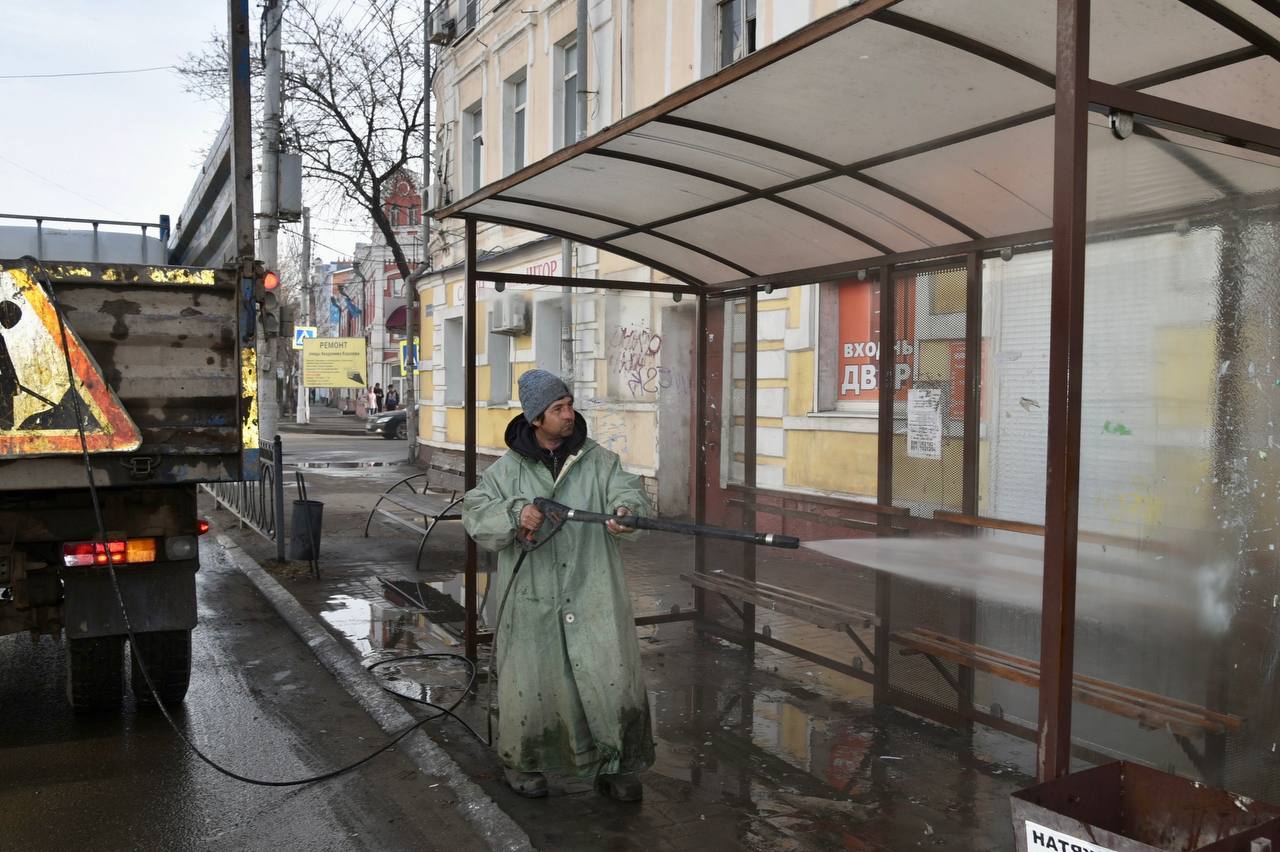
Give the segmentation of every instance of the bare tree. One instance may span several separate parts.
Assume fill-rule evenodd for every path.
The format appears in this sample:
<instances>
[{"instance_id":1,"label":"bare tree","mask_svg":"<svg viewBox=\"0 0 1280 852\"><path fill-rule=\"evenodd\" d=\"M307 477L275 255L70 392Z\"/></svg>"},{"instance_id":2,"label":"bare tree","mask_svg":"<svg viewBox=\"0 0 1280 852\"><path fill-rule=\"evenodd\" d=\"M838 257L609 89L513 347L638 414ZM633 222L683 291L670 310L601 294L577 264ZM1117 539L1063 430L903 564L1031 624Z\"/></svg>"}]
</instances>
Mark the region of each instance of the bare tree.
<instances>
[{"instance_id":1,"label":"bare tree","mask_svg":"<svg viewBox=\"0 0 1280 852\"><path fill-rule=\"evenodd\" d=\"M336 4L343 14L321 14L321 0L290 0L283 14L285 113L282 140L302 154L304 180L323 188L324 199L342 208L354 204L369 216L388 247L403 280L413 271L386 209L385 198L397 174L421 159L423 131L423 32L421 3L413 0L354 0L349 4ZM215 100L226 98L226 53L216 37L201 53L188 55L179 67L189 90Z\"/></svg>"}]
</instances>

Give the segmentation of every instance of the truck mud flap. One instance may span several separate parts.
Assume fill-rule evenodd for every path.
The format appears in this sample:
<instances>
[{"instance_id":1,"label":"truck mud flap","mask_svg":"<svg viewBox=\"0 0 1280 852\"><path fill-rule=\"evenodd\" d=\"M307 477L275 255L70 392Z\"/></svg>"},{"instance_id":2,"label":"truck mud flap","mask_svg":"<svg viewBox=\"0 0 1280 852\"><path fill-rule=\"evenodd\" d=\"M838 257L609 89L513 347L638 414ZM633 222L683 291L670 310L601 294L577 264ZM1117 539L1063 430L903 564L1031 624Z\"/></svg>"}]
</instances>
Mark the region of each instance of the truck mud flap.
<instances>
[{"instance_id":1,"label":"truck mud flap","mask_svg":"<svg viewBox=\"0 0 1280 852\"><path fill-rule=\"evenodd\" d=\"M197 622L195 575L197 563L193 562L150 566L146 570L119 569L117 575L131 625L135 632L144 632L193 629ZM109 576L105 572L92 574L64 576L64 625L67 637L72 639L125 634L126 628Z\"/></svg>"}]
</instances>

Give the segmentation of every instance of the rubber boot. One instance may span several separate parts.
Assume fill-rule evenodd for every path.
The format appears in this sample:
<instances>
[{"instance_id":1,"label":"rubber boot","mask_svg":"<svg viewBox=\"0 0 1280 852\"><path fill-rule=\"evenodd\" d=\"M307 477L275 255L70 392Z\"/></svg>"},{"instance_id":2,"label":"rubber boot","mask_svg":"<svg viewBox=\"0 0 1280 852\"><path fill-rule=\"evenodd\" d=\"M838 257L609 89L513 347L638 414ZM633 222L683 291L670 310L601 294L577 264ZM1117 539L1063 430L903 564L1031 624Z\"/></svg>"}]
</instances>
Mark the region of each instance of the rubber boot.
<instances>
[{"instance_id":1,"label":"rubber boot","mask_svg":"<svg viewBox=\"0 0 1280 852\"><path fill-rule=\"evenodd\" d=\"M599 776L596 786L599 792L617 801L626 802L640 802L643 798L643 788L639 772L625 773Z\"/></svg>"},{"instance_id":2,"label":"rubber boot","mask_svg":"<svg viewBox=\"0 0 1280 852\"><path fill-rule=\"evenodd\" d=\"M545 774L537 772L524 772L508 768L504 768L505 779L509 787L518 794L527 798L540 798L548 795L547 782Z\"/></svg>"}]
</instances>

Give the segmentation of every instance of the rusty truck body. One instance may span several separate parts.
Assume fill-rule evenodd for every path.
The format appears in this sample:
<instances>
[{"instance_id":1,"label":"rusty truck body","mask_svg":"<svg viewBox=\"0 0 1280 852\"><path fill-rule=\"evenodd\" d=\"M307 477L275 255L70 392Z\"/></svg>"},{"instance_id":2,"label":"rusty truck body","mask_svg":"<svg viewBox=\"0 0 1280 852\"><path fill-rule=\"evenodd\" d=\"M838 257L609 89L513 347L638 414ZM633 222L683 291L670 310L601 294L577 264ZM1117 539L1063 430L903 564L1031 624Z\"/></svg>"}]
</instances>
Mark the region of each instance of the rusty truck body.
<instances>
[{"instance_id":1,"label":"rusty truck body","mask_svg":"<svg viewBox=\"0 0 1280 852\"><path fill-rule=\"evenodd\" d=\"M135 657L141 655L161 700L175 703L185 696L191 668L191 632L197 620L195 576L199 563L196 489L199 483L256 479L258 450L252 283L241 278L238 268L215 269L72 259L38 261L29 257L0 261L0 635L26 631L64 636L68 698L76 709L112 709L122 704L126 675L126 614L133 633L132 687L140 702L156 699L141 677ZM89 468L96 486L97 508L89 486ZM98 510L107 541L99 534Z\"/></svg>"}]
</instances>

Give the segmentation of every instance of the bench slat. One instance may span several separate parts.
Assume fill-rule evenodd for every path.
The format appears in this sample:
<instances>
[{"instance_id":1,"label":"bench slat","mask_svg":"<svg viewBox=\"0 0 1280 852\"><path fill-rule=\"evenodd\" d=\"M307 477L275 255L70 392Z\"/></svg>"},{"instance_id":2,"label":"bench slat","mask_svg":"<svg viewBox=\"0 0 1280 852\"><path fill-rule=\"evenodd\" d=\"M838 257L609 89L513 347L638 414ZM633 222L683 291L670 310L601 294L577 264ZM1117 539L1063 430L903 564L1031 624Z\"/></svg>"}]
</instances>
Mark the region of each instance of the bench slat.
<instances>
[{"instance_id":1,"label":"bench slat","mask_svg":"<svg viewBox=\"0 0 1280 852\"><path fill-rule=\"evenodd\" d=\"M460 510L455 510L446 515L441 515L455 499L445 495L431 493L423 494L397 493L393 492L382 496L383 502L390 502L404 509L420 514L434 517L439 516L444 520L457 519L461 517Z\"/></svg>"},{"instance_id":2,"label":"bench slat","mask_svg":"<svg viewBox=\"0 0 1280 852\"><path fill-rule=\"evenodd\" d=\"M802 619L826 629L840 630L846 627L861 627L878 623L876 617L869 613L803 599L776 587L768 587L764 584L750 584L737 578L726 577L721 575L695 575L683 574L682 578L694 585L740 600Z\"/></svg>"},{"instance_id":3,"label":"bench slat","mask_svg":"<svg viewBox=\"0 0 1280 852\"><path fill-rule=\"evenodd\" d=\"M1238 729L1244 722L1238 717L1218 713L1196 705L1082 675L1075 675L1072 696L1082 703L1133 719L1154 728L1168 728L1175 733L1185 735L1206 731L1218 733ZM892 634L893 641L913 650L938 657L1034 688L1039 686L1040 668L1038 662L964 642L929 630L919 629Z\"/></svg>"}]
</instances>

